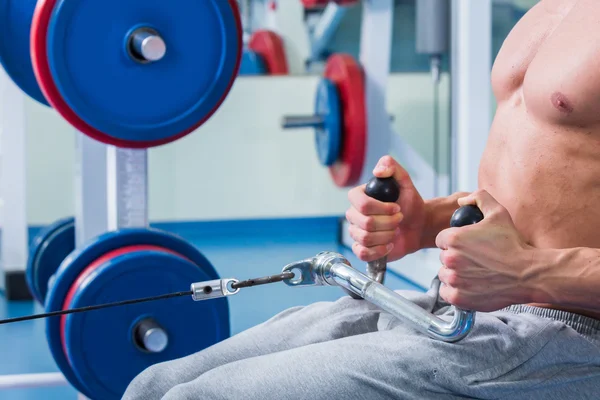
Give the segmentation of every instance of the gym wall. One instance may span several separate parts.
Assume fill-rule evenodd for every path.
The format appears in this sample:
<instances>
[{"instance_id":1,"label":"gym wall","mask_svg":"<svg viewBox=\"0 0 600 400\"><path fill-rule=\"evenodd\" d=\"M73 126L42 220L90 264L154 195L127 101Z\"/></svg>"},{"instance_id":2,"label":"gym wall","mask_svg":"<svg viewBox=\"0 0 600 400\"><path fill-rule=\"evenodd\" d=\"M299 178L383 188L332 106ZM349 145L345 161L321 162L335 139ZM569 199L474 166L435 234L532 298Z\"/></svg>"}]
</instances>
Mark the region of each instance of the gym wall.
<instances>
[{"instance_id":1,"label":"gym wall","mask_svg":"<svg viewBox=\"0 0 600 400\"><path fill-rule=\"evenodd\" d=\"M326 169L318 164L314 147L314 136L311 130L284 131L279 127L282 115L312 113L317 76L291 76L286 77L245 77L238 79L225 103L205 125L184 139L149 151L149 207L151 221L183 221L321 216L343 215L348 205L347 189L335 188ZM74 212L74 154L75 132L53 111L27 99L27 185L28 217L30 225L46 224ZM429 74L395 74L390 78L388 108L395 118L395 129L431 164L433 153L432 86ZM440 119L441 137L448 137L448 102L441 102ZM439 97L448 98L449 79L444 75Z\"/></svg>"},{"instance_id":2,"label":"gym wall","mask_svg":"<svg viewBox=\"0 0 600 400\"><path fill-rule=\"evenodd\" d=\"M348 206L347 189L336 188L330 180L327 170L318 165L315 152L313 132L309 130L283 131L278 124L284 114L300 114L312 112L317 75L303 75L303 61L308 53L308 40L303 31L299 2L279 1L278 25L284 38L292 77L245 77L238 79L225 103L209 121L195 133L177 142L149 151L150 175L150 217L152 221L184 221L296 217L342 215ZM28 145L27 184L29 225L47 224L63 216L72 214L74 209L73 179L75 133L54 111L26 99ZM427 57L414 52L414 0L398 0L397 4L392 57L392 73L388 88L388 110L394 117L394 129L432 166L434 155L434 98ZM493 58L501 46L503 39L527 7L508 1L495 0L494 5L494 31ZM345 18L330 46L330 52L348 52L358 57L360 7L355 7ZM438 122L441 154L438 160L440 174L446 174L449 127L449 79L446 62L439 95L439 111Z\"/></svg>"}]
</instances>

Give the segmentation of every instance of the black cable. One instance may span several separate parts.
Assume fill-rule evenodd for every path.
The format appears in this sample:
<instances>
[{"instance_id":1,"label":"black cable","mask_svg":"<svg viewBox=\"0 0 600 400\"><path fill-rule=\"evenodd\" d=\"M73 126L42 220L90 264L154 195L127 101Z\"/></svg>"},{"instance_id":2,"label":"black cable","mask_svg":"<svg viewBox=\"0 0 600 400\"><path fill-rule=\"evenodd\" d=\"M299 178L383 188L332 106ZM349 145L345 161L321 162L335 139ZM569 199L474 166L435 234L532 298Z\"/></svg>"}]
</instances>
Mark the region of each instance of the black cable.
<instances>
[{"instance_id":1,"label":"black cable","mask_svg":"<svg viewBox=\"0 0 600 400\"><path fill-rule=\"evenodd\" d=\"M247 280L234 283L231 286L234 290L240 288L245 288L250 287L267 284L271 283L280 282L284 280L289 280L294 278L295 274L291 271L287 271L280 274L264 277Z\"/></svg>"},{"instance_id":2,"label":"black cable","mask_svg":"<svg viewBox=\"0 0 600 400\"><path fill-rule=\"evenodd\" d=\"M76 313L86 312L101 309L134 304L139 303L193 295L192 290L149 297L103 304L83 307L74 309L64 310L7 319L0 320L0 325L13 323L30 320L39 319ZM288 271L280 274L258 278L238 282L231 285L233 289L244 288L278 282L289 279L293 279L295 276L294 272Z\"/></svg>"},{"instance_id":3,"label":"black cable","mask_svg":"<svg viewBox=\"0 0 600 400\"><path fill-rule=\"evenodd\" d=\"M83 307L74 309L64 310L32 315L21 317L12 318L0 320L0 325L30 320L46 318L50 317L76 313L85 312L101 309L120 306L153 301L172 298L186 296L190 296L194 293L191 291L186 291L184 292L177 292L163 295L123 301Z\"/></svg>"}]
</instances>

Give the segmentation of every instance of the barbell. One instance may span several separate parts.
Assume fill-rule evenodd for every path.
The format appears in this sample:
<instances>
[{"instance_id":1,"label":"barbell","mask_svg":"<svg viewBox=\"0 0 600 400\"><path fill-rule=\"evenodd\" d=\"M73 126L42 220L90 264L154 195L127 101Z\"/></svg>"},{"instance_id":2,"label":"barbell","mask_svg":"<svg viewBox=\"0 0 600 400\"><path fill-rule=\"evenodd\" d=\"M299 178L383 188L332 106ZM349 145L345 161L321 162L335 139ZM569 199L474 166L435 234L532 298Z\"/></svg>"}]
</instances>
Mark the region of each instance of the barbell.
<instances>
[{"instance_id":1,"label":"barbell","mask_svg":"<svg viewBox=\"0 0 600 400\"><path fill-rule=\"evenodd\" d=\"M315 98L313 115L291 116L286 116L281 120L282 129L314 128L315 136L315 145L318 159L321 164L329 169L330 176L337 187L348 187L357 184L363 169L366 155L367 133L367 122L365 92L364 72L360 64L349 54L340 53L332 55L328 58L323 75L318 84Z\"/></svg>"},{"instance_id":2,"label":"barbell","mask_svg":"<svg viewBox=\"0 0 600 400\"><path fill-rule=\"evenodd\" d=\"M172 142L193 132L212 116L227 96L238 74L242 53L242 34L239 10L235 0L93 0L79 1L57 0L0 0L0 24L3 30L0 40L0 61L10 77L25 93L42 104L53 107L63 118L79 131L103 143L128 148L149 148Z\"/></svg>"}]
</instances>

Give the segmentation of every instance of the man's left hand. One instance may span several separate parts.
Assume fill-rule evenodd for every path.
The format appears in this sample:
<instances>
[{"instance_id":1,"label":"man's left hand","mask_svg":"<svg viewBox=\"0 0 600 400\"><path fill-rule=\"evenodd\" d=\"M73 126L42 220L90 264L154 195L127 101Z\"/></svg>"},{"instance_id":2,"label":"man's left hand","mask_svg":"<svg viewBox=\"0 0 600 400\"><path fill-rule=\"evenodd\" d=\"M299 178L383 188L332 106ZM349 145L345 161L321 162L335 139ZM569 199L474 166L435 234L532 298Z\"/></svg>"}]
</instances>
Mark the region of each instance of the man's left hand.
<instances>
[{"instance_id":1,"label":"man's left hand","mask_svg":"<svg viewBox=\"0 0 600 400\"><path fill-rule=\"evenodd\" d=\"M442 265L438 275L441 282L440 295L443 299L459 308L485 312L492 312L513 304L529 303L531 293L524 283L528 265L531 265L534 252L534 248L526 243L517 230L508 211L501 205L486 191L479 190L459 200L459 205L477 205L484 215L484 220L476 224L457 228L451 228L441 231L436 239L436 246L443 250L440 257Z\"/></svg>"}]
</instances>

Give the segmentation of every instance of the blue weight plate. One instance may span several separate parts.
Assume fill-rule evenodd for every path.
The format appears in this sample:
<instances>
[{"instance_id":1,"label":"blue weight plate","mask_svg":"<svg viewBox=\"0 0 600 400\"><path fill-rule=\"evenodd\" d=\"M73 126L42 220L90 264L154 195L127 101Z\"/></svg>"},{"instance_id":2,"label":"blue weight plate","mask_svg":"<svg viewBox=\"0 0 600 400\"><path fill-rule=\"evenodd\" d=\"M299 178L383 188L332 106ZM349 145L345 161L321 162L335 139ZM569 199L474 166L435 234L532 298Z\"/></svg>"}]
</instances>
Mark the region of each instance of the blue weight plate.
<instances>
[{"instance_id":1,"label":"blue weight plate","mask_svg":"<svg viewBox=\"0 0 600 400\"><path fill-rule=\"evenodd\" d=\"M91 313L73 314L66 317L64 333L68 359L77 377L86 387L91 398L120 400L129 384L139 373L154 364L183 357L200 351L228 337L228 322L224 321L213 301L194 302L190 296L95 311ZM70 309L102 303L154 296L173 292L189 290L190 283L209 280L209 276L201 268L175 255L153 251L140 251L118 256L99 266L78 287L70 303ZM150 353L141 349L135 342L134 328L138 322L148 318L156 322L168 333L168 345L161 353Z\"/></svg>"},{"instance_id":2,"label":"blue weight plate","mask_svg":"<svg viewBox=\"0 0 600 400\"><path fill-rule=\"evenodd\" d=\"M341 151L342 133L342 129L340 99L335 84L326 78L320 80L316 93L315 110L315 114L324 117L324 126L315 128L315 141L318 158L321 164L328 167L334 164L337 160Z\"/></svg>"},{"instance_id":3,"label":"blue weight plate","mask_svg":"<svg viewBox=\"0 0 600 400\"><path fill-rule=\"evenodd\" d=\"M119 0L85 1L56 0L48 30L47 46L49 64L53 79L61 95L72 110L85 122L96 129L118 139L144 142L165 140L200 126L219 106L228 92L238 73L241 56L241 36L238 9L235 0ZM140 28L149 28L159 33L166 45L166 55L158 62L139 63L129 55L128 44L131 33Z\"/></svg>"},{"instance_id":4,"label":"blue weight plate","mask_svg":"<svg viewBox=\"0 0 600 400\"><path fill-rule=\"evenodd\" d=\"M32 19L37 0L0 0L0 61L7 74L19 88L29 96L42 104L47 106L48 104L36 80L33 70L30 53L30 32Z\"/></svg>"},{"instance_id":5,"label":"blue weight plate","mask_svg":"<svg viewBox=\"0 0 600 400\"><path fill-rule=\"evenodd\" d=\"M252 50L247 49L243 51L242 59L239 76L266 75L267 73L266 65L262 57Z\"/></svg>"},{"instance_id":6,"label":"blue weight plate","mask_svg":"<svg viewBox=\"0 0 600 400\"><path fill-rule=\"evenodd\" d=\"M75 222L73 217L69 217L57 221L44 229L33 239L30 249L26 271L26 277L29 288L33 296L39 303L43 304L48 290L48 281L58 268L64 259L74 250L75 244Z\"/></svg>"},{"instance_id":7,"label":"blue weight plate","mask_svg":"<svg viewBox=\"0 0 600 400\"><path fill-rule=\"evenodd\" d=\"M46 296L45 307L46 312L62 310L64 300L72 285L81 273L85 269L93 262L107 253L126 246L145 245L159 246L175 252L192 261L202 269L210 279L219 279L218 275L210 263L196 248L180 237L157 229L129 229L107 233L99 236L80 248L72 252L63 262L55 274L55 279ZM76 376L69 363L63 350L61 336L60 317L46 319L46 335L50 351L59 369L70 383L81 393L85 393L86 389ZM225 325L224 332L229 331L229 308L226 298L211 302L217 313L222 316Z\"/></svg>"}]
</instances>

